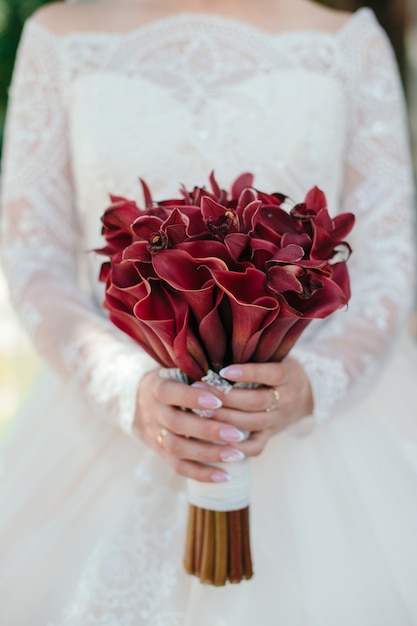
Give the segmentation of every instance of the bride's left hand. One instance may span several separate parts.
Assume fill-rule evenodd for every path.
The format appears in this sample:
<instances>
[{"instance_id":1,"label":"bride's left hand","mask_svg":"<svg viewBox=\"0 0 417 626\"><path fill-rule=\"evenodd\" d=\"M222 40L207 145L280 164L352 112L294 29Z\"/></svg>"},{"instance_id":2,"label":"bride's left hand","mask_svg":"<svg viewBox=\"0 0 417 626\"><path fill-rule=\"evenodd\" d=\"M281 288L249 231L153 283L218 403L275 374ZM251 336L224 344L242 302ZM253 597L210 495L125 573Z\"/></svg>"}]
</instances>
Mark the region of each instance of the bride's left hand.
<instances>
[{"instance_id":1,"label":"bride's left hand","mask_svg":"<svg viewBox=\"0 0 417 626\"><path fill-rule=\"evenodd\" d=\"M313 410L313 402L311 386L305 371L296 359L292 357L286 357L282 362L278 363L269 362L260 364L252 363L233 365L223 369L221 373L230 382L255 383L263 387L256 389L233 388L229 393L221 394L221 398L223 405L217 412L216 418L242 430L250 431L251 435L248 440L236 445L246 456L257 456L263 451L270 437L279 432L284 430L303 417L311 414Z\"/></svg>"}]
</instances>

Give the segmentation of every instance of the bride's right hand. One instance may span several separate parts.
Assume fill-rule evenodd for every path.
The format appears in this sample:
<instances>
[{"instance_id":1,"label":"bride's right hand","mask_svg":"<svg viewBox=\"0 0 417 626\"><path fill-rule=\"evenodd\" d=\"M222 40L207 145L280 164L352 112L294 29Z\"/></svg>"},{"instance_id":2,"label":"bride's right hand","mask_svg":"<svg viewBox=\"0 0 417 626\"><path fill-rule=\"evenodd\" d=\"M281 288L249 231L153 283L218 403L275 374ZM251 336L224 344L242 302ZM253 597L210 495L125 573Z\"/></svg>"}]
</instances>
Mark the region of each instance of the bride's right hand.
<instances>
[{"instance_id":1,"label":"bride's right hand","mask_svg":"<svg viewBox=\"0 0 417 626\"><path fill-rule=\"evenodd\" d=\"M140 383L138 391L137 408L134 423L134 427L143 441L165 459L179 475L203 482L227 482L228 474L220 469L211 467L208 463L217 463L233 459L238 460L244 456L233 444L242 441L245 435L235 427L215 420L216 410L222 406L221 400L206 389L163 378L160 375L158 368L145 374ZM201 418L186 409L203 410L209 418Z\"/></svg>"}]
</instances>

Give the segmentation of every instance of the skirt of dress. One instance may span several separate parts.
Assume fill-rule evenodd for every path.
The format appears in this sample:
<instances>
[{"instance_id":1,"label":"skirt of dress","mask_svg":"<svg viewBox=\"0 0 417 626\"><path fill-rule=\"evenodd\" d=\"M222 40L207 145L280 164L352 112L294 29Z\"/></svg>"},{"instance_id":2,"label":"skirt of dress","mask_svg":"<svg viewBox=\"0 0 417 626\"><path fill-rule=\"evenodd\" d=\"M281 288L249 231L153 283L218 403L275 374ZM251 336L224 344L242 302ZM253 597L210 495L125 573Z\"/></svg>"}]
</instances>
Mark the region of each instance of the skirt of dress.
<instances>
[{"instance_id":1,"label":"skirt of dress","mask_svg":"<svg viewBox=\"0 0 417 626\"><path fill-rule=\"evenodd\" d=\"M88 413L69 386L65 388L51 373L46 373L37 386L2 453L2 472L0 487L0 625L5 626L253 626L389 626L415 626L417 622L417 428L417 350L411 341L403 340L366 400L302 438L283 433L271 440L262 456L252 460L251 539L255 573L253 580L216 589L184 574L182 565L187 509L184 481L175 475L158 456Z\"/></svg>"}]
</instances>

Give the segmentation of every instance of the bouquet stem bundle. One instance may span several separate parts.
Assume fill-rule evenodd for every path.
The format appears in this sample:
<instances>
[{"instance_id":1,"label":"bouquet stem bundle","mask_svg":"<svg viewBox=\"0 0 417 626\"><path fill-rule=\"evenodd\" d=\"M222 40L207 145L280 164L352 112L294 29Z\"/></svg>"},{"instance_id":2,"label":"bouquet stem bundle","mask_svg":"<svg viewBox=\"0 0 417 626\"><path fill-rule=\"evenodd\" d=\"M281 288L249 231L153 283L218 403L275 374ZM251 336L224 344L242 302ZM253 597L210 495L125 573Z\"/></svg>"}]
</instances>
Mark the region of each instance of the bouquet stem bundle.
<instances>
[{"instance_id":1,"label":"bouquet stem bundle","mask_svg":"<svg viewBox=\"0 0 417 626\"><path fill-rule=\"evenodd\" d=\"M253 574L250 546L249 507L235 511L213 511L190 505L189 511L186 545L185 549L184 566L187 573L198 577L201 582L218 586L224 586L226 582L238 583L245 579L249 580Z\"/></svg>"}]
</instances>

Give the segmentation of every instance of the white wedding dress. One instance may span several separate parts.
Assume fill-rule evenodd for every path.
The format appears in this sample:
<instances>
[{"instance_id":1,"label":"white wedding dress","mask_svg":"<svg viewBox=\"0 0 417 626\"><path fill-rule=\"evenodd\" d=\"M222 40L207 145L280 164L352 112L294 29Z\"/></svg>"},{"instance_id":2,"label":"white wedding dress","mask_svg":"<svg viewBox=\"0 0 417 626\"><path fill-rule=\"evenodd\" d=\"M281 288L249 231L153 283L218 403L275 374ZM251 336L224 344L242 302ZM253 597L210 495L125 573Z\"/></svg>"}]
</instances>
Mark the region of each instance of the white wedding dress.
<instances>
[{"instance_id":1,"label":"white wedding dress","mask_svg":"<svg viewBox=\"0 0 417 626\"><path fill-rule=\"evenodd\" d=\"M33 19L26 24L11 91L3 177L3 259L15 303L23 323L48 363L2 452L0 491L0 626L280 626L415 626L417 622L417 351L402 330L413 305L414 277L413 194L403 100L391 50L370 9L361 9L335 34L313 31L269 34L235 20L199 14L183 14L162 19L125 34L80 32L57 36ZM331 213L352 210L358 218L351 238L352 303L327 321L312 323L294 351L312 380L315 415L274 438L252 465L251 526L255 576L251 581L222 588L204 586L183 572L182 563L187 505L184 483L159 457L130 435L137 381L154 363L108 322L101 307L102 287L97 278L102 259L90 251L101 245L100 218L110 193L140 198L138 176L145 178L157 199L176 195L179 184L206 184L212 168L224 188L242 171L253 171L258 189L284 192L299 202L316 183L326 192Z\"/></svg>"}]
</instances>

